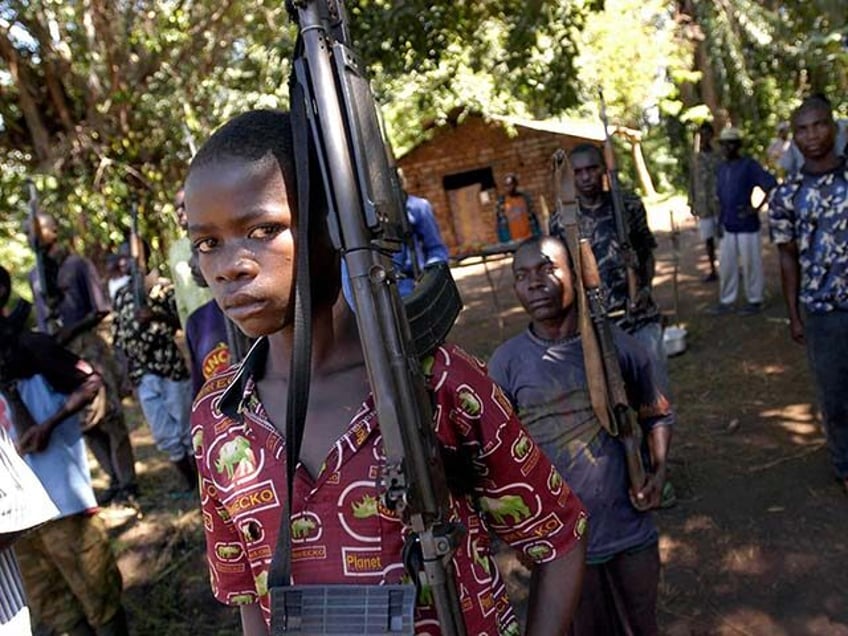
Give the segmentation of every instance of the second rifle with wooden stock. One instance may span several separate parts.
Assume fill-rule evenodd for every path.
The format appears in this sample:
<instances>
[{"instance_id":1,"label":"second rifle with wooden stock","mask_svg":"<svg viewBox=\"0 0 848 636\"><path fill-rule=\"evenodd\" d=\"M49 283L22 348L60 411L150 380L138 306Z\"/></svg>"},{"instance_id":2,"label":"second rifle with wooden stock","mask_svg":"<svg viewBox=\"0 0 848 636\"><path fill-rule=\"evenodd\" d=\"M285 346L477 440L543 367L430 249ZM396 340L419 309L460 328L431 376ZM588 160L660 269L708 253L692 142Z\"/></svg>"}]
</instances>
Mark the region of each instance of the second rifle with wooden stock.
<instances>
[{"instance_id":1,"label":"second rifle with wooden stock","mask_svg":"<svg viewBox=\"0 0 848 636\"><path fill-rule=\"evenodd\" d=\"M580 236L579 210L574 182L574 174L565 152L559 149L552 158L556 209L565 229L567 247L574 271L579 323L587 379L592 407L599 421L611 436L618 438L624 447L633 506L639 509L646 509L635 496L646 485L646 475L641 454L637 414L629 403L613 334L611 321L606 310L599 270L590 242Z\"/></svg>"}]
</instances>

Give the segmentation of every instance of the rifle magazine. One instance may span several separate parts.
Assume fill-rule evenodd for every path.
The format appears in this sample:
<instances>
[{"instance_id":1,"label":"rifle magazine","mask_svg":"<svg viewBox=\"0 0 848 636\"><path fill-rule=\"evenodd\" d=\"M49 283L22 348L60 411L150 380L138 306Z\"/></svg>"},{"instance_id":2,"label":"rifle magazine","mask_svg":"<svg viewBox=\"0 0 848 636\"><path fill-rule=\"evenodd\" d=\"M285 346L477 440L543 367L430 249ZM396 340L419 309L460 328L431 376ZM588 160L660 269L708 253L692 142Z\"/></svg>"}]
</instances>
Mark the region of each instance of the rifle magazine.
<instances>
[{"instance_id":1,"label":"rifle magazine","mask_svg":"<svg viewBox=\"0 0 848 636\"><path fill-rule=\"evenodd\" d=\"M414 290L404 301L405 308L413 338L413 348L419 359L431 353L446 339L463 305L460 295L447 263L438 263L425 269Z\"/></svg>"},{"instance_id":2,"label":"rifle magazine","mask_svg":"<svg viewBox=\"0 0 848 636\"><path fill-rule=\"evenodd\" d=\"M271 635L298 634L304 636L335 634L372 636L385 634L408 636L414 635L414 612L416 597L415 585L407 584L389 585L299 585L274 587L270 588L271 602Z\"/></svg>"}]
</instances>

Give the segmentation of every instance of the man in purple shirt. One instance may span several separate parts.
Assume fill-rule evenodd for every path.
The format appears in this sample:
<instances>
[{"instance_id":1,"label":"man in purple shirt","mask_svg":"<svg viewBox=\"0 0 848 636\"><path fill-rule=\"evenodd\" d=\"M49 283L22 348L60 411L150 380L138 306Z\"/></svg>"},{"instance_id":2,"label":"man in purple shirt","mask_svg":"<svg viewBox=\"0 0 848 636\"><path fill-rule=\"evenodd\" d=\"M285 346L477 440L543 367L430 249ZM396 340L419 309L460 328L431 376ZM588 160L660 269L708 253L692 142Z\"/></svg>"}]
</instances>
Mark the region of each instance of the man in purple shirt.
<instances>
[{"instance_id":1,"label":"man in purple shirt","mask_svg":"<svg viewBox=\"0 0 848 636\"><path fill-rule=\"evenodd\" d=\"M98 332L98 328L110 312L110 306L95 267L89 260L70 251L59 243L56 220L48 214L38 213L42 233L41 239L51 297L62 328L54 335L59 343L92 364L103 379L103 386L93 402L87 406L81 416L81 421L88 446L111 481L109 487L99 501L103 504L115 500L133 502L138 492L132 448L120 398L121 375L117 364L106 342ZM40 330L47 333L48 297L33 269L29 277Z\"/></svg>"},{"instance_id":2,"label":"man in purple shirt","mask_svg":"<svg viewBox=\"0 0 848 636\"><path fill-rule=\"evenodd\" d=\"M719 263L720 297L719 304L709 312L715 314L725 314L733 311L738 293L739 265L741 265L747 304L738 310L739 315L754 315L762 309L764 286L760 233L759 209L766 200L765 195L758 206L754 207L751 201L754 190L757 186L767 194L777 185L776 179L755 160L741 154L742 136L737 128L726 128L720 133L719 140L726 160L719 165L717 176L717 193L719 200L719 222L724 234L720 244Z\"/></svg>"}]
</instances>

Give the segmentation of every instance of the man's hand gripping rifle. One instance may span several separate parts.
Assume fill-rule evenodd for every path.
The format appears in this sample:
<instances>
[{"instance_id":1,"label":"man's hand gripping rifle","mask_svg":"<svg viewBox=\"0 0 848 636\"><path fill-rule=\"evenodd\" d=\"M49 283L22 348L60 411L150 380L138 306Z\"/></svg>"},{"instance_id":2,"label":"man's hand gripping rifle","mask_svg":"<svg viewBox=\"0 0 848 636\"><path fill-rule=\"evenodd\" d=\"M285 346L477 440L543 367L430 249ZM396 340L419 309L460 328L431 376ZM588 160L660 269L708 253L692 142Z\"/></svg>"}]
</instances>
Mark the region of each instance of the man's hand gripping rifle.
<instances>
[{"instance_id":1,"label":"man's hand gripping rifle","mask_svg":"<svg viewBox=\"0 0 848 636\"><path fill-rule=\"evenodd\" d=\"M564 151L559 149L552 157L556 208L565 228L567 248L574 270L579 326L583 348L584 360L592 407L601 424L611 435L620 439L625 449L632 504L639 510L647 509L647 504L636 497L646 485L646 476L641 457L636 413L629 404L609 318L603 300L600 276L592 248L588 240L579 236L579 207L576 200L573 170Z\"/></svg>"},{"instance_id":2,"label":"man's hand gripping rifle","mask_svg":"<svg viewBox=\"0 0 848 636\"><path fill-rule=\"evenodd\" d=\"M291 99L298 184L298 279L296 284L302 307L309 307L302 272L307 271L305 221L309 213L309 179L321 178L328 208L330 233L342 253L351 284L357 323L381 430L385 460L380 479L384 505L398 514L411 530L406 551L410 579L431 591L443 635L465 634L462 614L450 559L464 530L449 521L447 482L433 425L431 402L419 360L445 337L459 310L458 297L447 267L431 271L404 307L396 287L390 253L401 248L405 215L397 175L389 159L371 90L349 41L343 2L334 0L289 0L288 7L300 30L292 71ZM307 615L299 616L315 586L287 587L286 575L277 576L272 566L272 633L289 633L306 627ZM415 593L410 586L373 586L386 591L388 605L404 604L408 616L389 615L386 632L412 633L411 616ZM415 301L441 309L424 321L427 330L415 329ZM287 435L291 458L296 460L299 443ZM348 596L370 586L345 586ZM302 322L310 320L306 310Z\"/></svg>"}]
</instances>

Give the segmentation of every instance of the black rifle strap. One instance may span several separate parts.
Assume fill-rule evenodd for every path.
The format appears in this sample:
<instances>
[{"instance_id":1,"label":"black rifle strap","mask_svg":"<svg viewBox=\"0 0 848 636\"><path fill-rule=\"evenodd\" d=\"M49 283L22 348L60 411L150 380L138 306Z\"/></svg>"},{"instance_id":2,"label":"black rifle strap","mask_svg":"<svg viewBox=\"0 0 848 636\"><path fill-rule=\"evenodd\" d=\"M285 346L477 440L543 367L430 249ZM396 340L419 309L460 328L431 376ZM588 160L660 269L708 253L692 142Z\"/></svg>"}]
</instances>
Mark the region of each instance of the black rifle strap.
<instances>
[{"instance_id":1,"label":"black rifle strap","mask_svg":"<svg viewBox=\"0 0 848 636\"><path fill-rule=\"evenodd\" d=\"M290 82L291 123L294 146L294 160L298 190L298 206L296 235L295 298L293 322L293 345L287 401L286 424L286 434L287 492L277 541L269 572L268 583L270 587L288 586L291 582L291 505L296 467L298 463L308 404L311 366L312 313L311 302L309 255L310 185L310 174L311 158L309 128L305 106L304 88L295 77Z\"/></svg>"}]
</instances>

